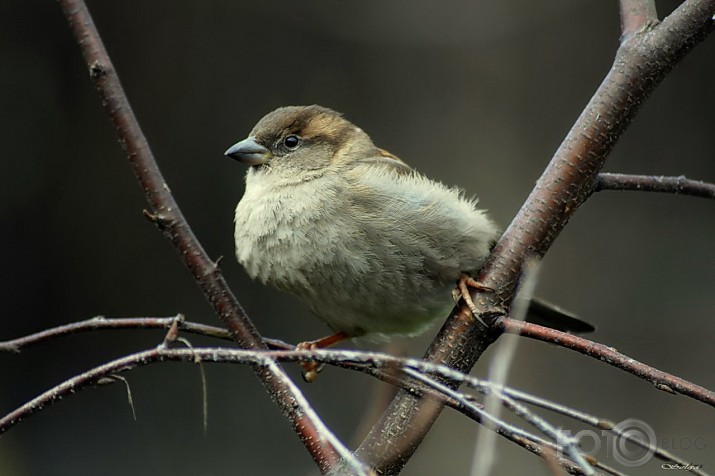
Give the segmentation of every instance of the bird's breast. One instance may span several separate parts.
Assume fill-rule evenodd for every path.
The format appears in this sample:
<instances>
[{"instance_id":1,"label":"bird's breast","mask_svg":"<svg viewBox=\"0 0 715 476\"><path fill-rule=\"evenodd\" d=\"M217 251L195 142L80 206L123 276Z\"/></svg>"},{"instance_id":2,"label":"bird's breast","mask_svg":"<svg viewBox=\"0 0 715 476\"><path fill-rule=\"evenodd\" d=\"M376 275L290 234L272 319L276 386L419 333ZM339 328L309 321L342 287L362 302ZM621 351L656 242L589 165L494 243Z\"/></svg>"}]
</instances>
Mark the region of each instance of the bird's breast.
<instances>
[{"instance_id":1,"label":"bird's breast","mask_svg":"<svg viewBox=\"0 0 715 476\"><path fill-rule=\"evenodd\" d=\"M323 186L319 180L297 185L280 187L269 184L247 184L246 192L237 206L235 214L235 241L237 258L251 277L303 296L315 286L322 269L334 260L341 243L350 232L348 223L342 223L336 209L336 190Z\"/></svg>"}]
</instances>

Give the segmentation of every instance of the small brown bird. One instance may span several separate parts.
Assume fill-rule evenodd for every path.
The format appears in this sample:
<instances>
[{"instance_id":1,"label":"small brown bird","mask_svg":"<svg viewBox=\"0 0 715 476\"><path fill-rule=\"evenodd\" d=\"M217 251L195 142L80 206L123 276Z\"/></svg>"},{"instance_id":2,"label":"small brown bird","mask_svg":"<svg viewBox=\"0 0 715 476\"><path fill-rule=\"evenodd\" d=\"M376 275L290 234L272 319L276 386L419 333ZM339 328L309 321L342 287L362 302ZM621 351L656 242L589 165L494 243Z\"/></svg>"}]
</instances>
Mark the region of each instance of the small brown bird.
<instances>
[{"instance_id":1,"label":"small brown bird","mask_svg":"<svg viewBox=\"0 0 715 476\"><path fill-rule=\"evenodd\" d=\"M229 148L226 155L250 166L246 176L246 189L235 211L235 241L237 258L251 277L296 295L336 333L332 336L302 344L302 348L326 347L347 338L362 336L414 335L423 332L437 317L444 317L452 304L450 292L461 277L461 284L479 285L468 277L481 267L499 233L496 226L476 204L476 200L465 198L463 192L424 177L395 156L375 146L367 134L333 110L314 105L282 107L268 114L257 123L247 138ZM590 325L569 316L560 315L560 328L578 332L593 330ZM561 314L538 303L544 317ZM314 373L303 375L308 379L316 377Z\"/></svg>"}]
</instances>

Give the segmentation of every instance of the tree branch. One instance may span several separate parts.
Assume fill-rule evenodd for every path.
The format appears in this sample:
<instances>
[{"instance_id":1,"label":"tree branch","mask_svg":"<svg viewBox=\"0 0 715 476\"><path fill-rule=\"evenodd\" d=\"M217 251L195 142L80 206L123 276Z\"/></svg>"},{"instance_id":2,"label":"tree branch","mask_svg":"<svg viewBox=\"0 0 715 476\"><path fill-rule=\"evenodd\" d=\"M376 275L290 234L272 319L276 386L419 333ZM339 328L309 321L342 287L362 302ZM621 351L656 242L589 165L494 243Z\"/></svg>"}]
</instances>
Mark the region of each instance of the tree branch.
<instances>
[{"instance_id":1,"label":"tree branch","mask_svg":"<svg viewBox=\"0 0 715 476\"><path fill-rule=\"evenodd\" d=\"M384 353L339 350L289 351L260 351L231 349L215 347L201 348L167 348L160 344L157 348L129 355L101 365L69 379L54 387L0 419L0 434L64 398L89 387L126 380L117 375L146 365L169 361L248 364L253 366L274 365L276 360L296 362L310 359L369 374L412 393L449 406L475 421L488 426L502 436L543 458L556 456L558 464L572 474L589 474L589 469L573 444L564 446L564 434L518 402L553 411L603 430L611 431L620 438L637 444L662 460L679 464L686 464L682 459L655 446L653 442L638 442L631 434L621 432L614 423L511 388L465 375L448 367L415 359L396 357ZM473 396L452 390L428 374L447 381L462 382L485 396L495 392L503 405L557 440L556 444L486 413L481 405L475 402ZM338 468L359 475L362 467L327 429L323 428L320 435L332 441L346 462L348 468ZM612 469L589 457L588 463L615 475ZM561 457L567 451L581 464L576 465L568 459ZM400 371L416 380L412 381L399 376ZM550 449L556 453L550 456L545 449ZM694 474L706 474L695 469ZM310 406L304 401L305 406L311 411ZM294 389L302 397L300 390Z\"/></svg>"},{"instance_id":2,"label":"tree branch","mask_svg":"<svg viewBox=\"0 0 715 476\"><path fill-rule=\"evenodd\" d=\"M495 247L478 279L486 287L494 289L493 293L476 292L473 298L483 321L491 322L510 302L524 262L530 256L542 257L578 207L587 199L594 187L597 175L616 142L625 131L642 104L665 76L689 51L709 34L715 26L713 19L715 0L687 0L659 25L649 30L643 28L623 42L617 53L612 68L568 134L522 207ZM399 392L357 450L359 457L382 473L394 474L399 473L442 410L439 406L420 409L420 399L405 392ZM486 329L474 320L465 305L453 311L426 353L426 360L447 364L465 372L469 371L484 351L498 336L498 330Z\"/></svg>"},{"instance_id":3,"label":"tree branch","mask_svg":"<svg viewBox=\"0 0 715 476\"><path fill-rule=\"evenodd\" d=\"M146 317L124 318L108 318L100 316L48 329L22 337L5 341L0 341L0 352L19 352L23 348L45 342L62 336L105 329L170 329L173 324L178 323L178 328L186 332L227 340L233 340L230 334L226 329L193 322L185 321L184 316L180 314L173 317Z\"/></svg>"},{"instance_id":4,"label":"tree branch","mask_svg":"<svg viewBox=\"0 0 715 476\"><path fill-rule=\"evenodd\" d=\"M59 0L67 20L79 45L98 93L114 124L121 144L128 156L130 164L143 190L152 211L146 214L172 243L203 292L236 341L241 347L258 350L266 350L261 336L227 285L216 264L211 260L194 235L172 195L161 173L133 112L106 50L83 0ZM277 365L256 366L256 372L274 401L288 419L315 461L324 473L340 459L335 447L320 435L322 422L314 421L312 413L307 411L286 375Z\"/></svg>"},{"instance_id":5,"label":"tree branch","mask_svg":"<svg viewBox=\"0 0 715 476\"><path fill-rule=\"evenodd\" d=\"M709 390L691 382L654 368L616 351L611 347L577 336L535 324L504 317L495 324L501 331L518 335L560 346L594 358L651 382L661 390L688 396L711 406L715 406L715 392ZM157 318L153 317L121 318L108 319L101 316L57 327L14 339L0 342L0 352L19 352L22 348L44 342L67 335L106 329L168 329L176 322L180 331L231 341L231 335L224 329L184 320L182 314L174 317ZM400 384L376 368L362 367L351 364L346 366L335 364L353 370L363 371L399 387ZM294 346L276 339L264 338L267 346L274 350L295 350Z\"/></svg>"},{"instance_id":6,"label":"tree branch","mask_svg":"<svg viewBox=\"0 0 715 476\"><path fill-rule=\"evenodd\" d=\"M587 339L535 324L529 323L508 318L502 318L497 324L503 331L558 345L558 346L573 350L613 366L652 383L658 389L673 394L682 394L709 405L715 407L715 392L690 382L666 372L661 371L618 352L613 348Z\"/></svg>"},{"instance_id":7,"label":"tree branch","mask_svg":"<svg viewBox=\"0 0 715 476\"><path fill-rule=\"evenodd\" d=\"M169 329L176 323L179 330L192 334L232 341L232 336L226 329L190 321L186 321L182 314L172 317L144 317L122 318L108 318L100 316L48 329L22 337L5 341L0 341L0 352L20 352L23 348L41 343L62 336L99 330L126 329ZM278 339L263 337L263 341L270 350L291 350L296 347Z\"/></svg>"},{"instance_id":8,"label":"tree branch","mask_svg":"<svg viewBox=\"0 0 715 476\"><path fill-rule=\"evenodd\" d=\"M655 0L620 0L620 13L621 21L622 41L626 41L634 34L647 28L654 26L657 22L657 14Z\"/></svg>"},{"instance_id":9,"label":"tree branch","mask_svg":"<svg viewBox=\"0 0 715 476\"><path fill-rule=\"evenodd\" d=\"M129 355L96 367L69 379L47 391L0 419L0 434L5 432L25 419L68 396L90 386L108 383L116 380L107 378L145 365L172 360L188 362L233 362L253 364L254 367L276 367L277 363L273 356L262 351L210 348L169 349L163 346L159 346L154 349ZM308 413L306 420L315 423L316 427L312 437L324 444L330 444L342 459L342 465L352 474L363 476L375 475L372 471L362 465L328 428L324 425L295 384L287 377L281 382L291 394L300 410ZM274 368L271 372L276 378L280 378L281 372Z\"/></svg>"},{"instance_id":10,"label":"tree branch","mask_svg":"<svg viewBox=\"0 0 715 476\"><path fill-rule=\"evenodd\" d=\"M671 177L665 176L655 176L609 173L600 173L596 182L594 191L611 190L643 191L652 192L659 192L677 194L706 198L715 199L715 184L699 181L689 179L684 176Z\"/></svg>"}]
</instances>

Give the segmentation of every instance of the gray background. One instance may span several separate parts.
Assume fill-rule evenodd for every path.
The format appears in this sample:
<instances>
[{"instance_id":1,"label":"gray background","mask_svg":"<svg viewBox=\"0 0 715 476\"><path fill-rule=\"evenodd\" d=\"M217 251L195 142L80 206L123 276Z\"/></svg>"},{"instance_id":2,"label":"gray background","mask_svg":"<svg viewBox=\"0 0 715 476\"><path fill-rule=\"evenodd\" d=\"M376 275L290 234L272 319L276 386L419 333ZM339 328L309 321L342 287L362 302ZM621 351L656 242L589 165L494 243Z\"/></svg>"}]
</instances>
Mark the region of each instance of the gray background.
<instances>
[{"instance_id":1,"label":"gray background","mask_svg":"<svg viewBox=\"0 0 715 476\"><path fill-rule=\"evenodd\" d=\"M484 2L368 1L244 1L176 2L90 1L90 8L164 174L198 237L213 257L224 256L223 272L263 334L294 342L323 336L327 330L296 301L251 282L232 258L232 210L242 193L243 167L221 155L265 113L280 105L318 103L340 111L371 134L376 143L407 160L425 174L475 193L497 222L506 226L611 64L619 37L617 2L512 0ZM215 324L215 317L166 240L140 214L145 204L87 74L78 49L55 2L0 1L0 137L3 185L0 189L0 339L102 314L110 317L185 314L192 320ZM164 364L128 373L139 420L133 421L120 384L82 392L16 427L0 439L0 475L246 474L261 475L307 474L312 461L248 368L208 365L209 425L203 435L199 371L189 364ZM595 338L635 358L714 389L715 204L702 199L624 192L603 192L584 205L545 257L537 292L598 324ZM711 408L687 398L669 395L632 376L566 350L521 339L510 379L511 385L616 421L633 417L649 422L664 446L688 446L677 453L715 472L715 417ZM684 60L656 91L609 159L607 171L681 175L714 181L715 41L711 38ZM115 331L66 338L13 355L0 355L0 412L7 412L65 378L114 357L158 344L162 332ZM315 385L300 384L326 422L347 442L355 443L367 424L375 386L368 377L328 368ZM403 473L409 476L468 474L477 431L474 424L448 410ZM496 474L550 474L539 459L500 440ZM421 338L397 342L413 355L420 355L437 327ZM630 470L631 474L660 474L659 462ZM492 348L473 373L485 376ZM552 420L576 431L582 427L552 416ZM660 2L661 15L679 2ZM194 346L207 342L192 336Z\"/></svg>"}]
</instances>

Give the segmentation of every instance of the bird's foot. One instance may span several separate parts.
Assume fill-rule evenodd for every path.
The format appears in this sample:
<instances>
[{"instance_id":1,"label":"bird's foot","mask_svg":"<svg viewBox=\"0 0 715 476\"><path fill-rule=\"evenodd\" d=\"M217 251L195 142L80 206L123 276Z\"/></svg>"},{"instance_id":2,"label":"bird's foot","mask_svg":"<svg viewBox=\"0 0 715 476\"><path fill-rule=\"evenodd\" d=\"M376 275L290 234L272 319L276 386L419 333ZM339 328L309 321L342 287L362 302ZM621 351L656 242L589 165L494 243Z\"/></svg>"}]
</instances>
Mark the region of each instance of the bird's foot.
<instances>
[{"instance_id":1,"label":"bird's foot","mask_svg":"<svg viewBox=\"0 0 715 476\"><path fill-rule=\"evenodd\" d=\"M300 342L296 347L296 350L302 351L309 350L309 351L326 348L349 338L347 334L343 332L338 332L338 333L313 341ZM308 360L300 362L302 376L305 382L310 383L314 382L317 378L318 373L319 373L325 365L313 360Z\"/></svg>"},{"instance_id":2,"label":"bird's foot","mask_svg":"<svg viewBox=\"0 0 715 476\"><path fill-rule=\"evenodd\" d=\"M480 291L493 292L494 289L483 284L468 275L463 273L458 280L456 288L452 293L453 298L457 304L460 296L469 308L473 316L482 324L486 327L488 327L486 323L479 317L479 313L472 299L469 289L470 287Z\"/></svg>"}]
</instances>

